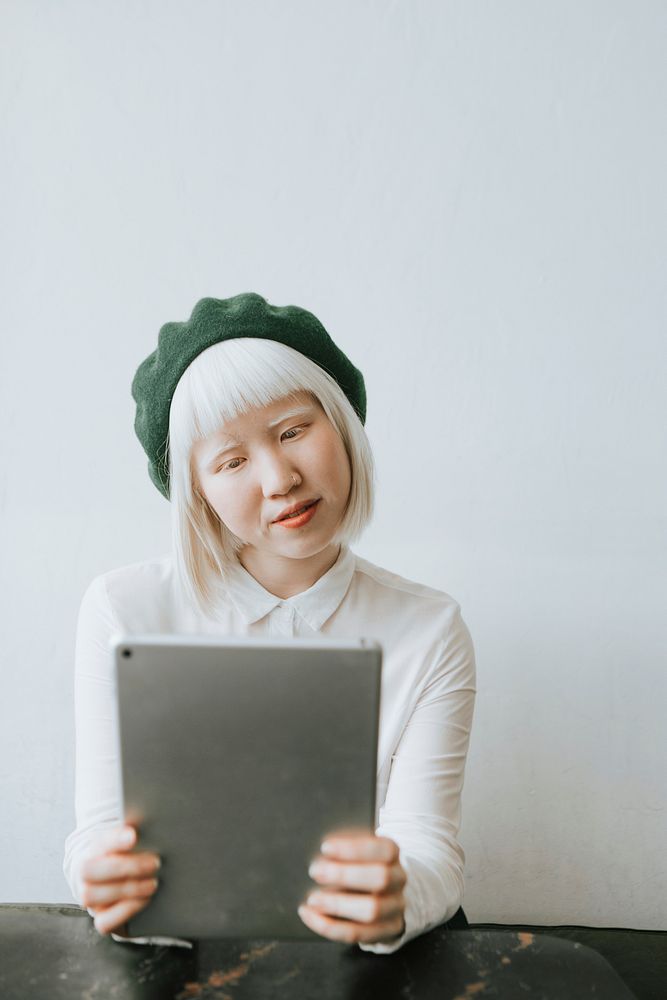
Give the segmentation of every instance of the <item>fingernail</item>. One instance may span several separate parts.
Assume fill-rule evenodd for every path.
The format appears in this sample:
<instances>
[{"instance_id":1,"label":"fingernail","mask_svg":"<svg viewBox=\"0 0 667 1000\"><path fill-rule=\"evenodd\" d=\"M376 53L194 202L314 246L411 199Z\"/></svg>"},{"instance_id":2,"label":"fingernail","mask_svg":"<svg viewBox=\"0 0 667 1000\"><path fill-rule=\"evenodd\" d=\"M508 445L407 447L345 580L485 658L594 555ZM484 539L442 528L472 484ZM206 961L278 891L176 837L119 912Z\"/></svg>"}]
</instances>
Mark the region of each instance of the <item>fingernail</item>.
<instances>
[{"instance_id":1,"label":"fingernail","mask_svg":"<svg viewBox=\"0 0 667 1000\"><path fill-rule=\"evenodd\" d=\"M305 913L305 909L304 905L299 905L297 910L298 914L302 919Z\"/></svg>"},{"instance_id":2,"label":"fingernail","mask_svg":"<svg viewBox=\"0 0 667 1000\"><path fill-rule=\"evenodd\" d=\"M157 871L161 868L162 862L160 857L158 856L155 861L155 871Z\"/></svg>"},{"instance_id":3,"label":"fingernail","mask_svg":"<svg viewBox=\"0 0 667 1000\"><path fill-rule=\"evenodd\" d=\"M322 901L322 896L317 893L312 893L307 897L306 902L307 906L316 907L320 905Z\"/></svg>"},{"instance_id":4,"label":"fingernail","mask_svg":"<svg viewBox=\"0 0 667 1000\"><path fill-rule=\"evenodd\" d=\"M320 849L321 853L326 854L335 854L335 847L332 841L325 841L321 844Z\"/></svg>"},{"instance_id":5,"label":"fingernail","mask_svg":"<svg viewBox=\"0 0 667 1000\"><path fill-rule=\"evenodd\" d=\"M308 873L311 878L315 878L319 876L323 873L322 865L317 862L312 862L309 867Z\"/></svg>"},{"instance_id":6,"label":"fingernail","mask_svg":"<svg viewBox=\"0 0 667 1000\"><path fill-rule=\"evenodd\" d=\"M129 829L122 832L120 839L121 843L125 845L129 845L133 842L134 836L134 830Z\"/></svg>"}]
</instances>

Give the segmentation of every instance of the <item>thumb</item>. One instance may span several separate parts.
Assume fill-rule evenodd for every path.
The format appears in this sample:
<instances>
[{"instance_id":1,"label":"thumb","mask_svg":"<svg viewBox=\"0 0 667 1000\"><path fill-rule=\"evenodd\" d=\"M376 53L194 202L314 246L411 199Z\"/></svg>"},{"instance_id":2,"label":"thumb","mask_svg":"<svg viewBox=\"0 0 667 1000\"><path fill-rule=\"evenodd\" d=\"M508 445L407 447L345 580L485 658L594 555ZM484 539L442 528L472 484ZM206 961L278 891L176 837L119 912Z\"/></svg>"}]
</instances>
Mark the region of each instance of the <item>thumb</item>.
<instances>
[{"instance_id":1,"label":"thumb","mask_svg":"<svg viewBox=\"0 0 667 1000\"><path fill-rule=\"evenodd\" d=\"M101 831L95 842L95 849L103 853L114 851L128 851L135 846L137 839L137 832L135 828L128 824L117 826L109 830Z\"/></svg>"}]
</instances>

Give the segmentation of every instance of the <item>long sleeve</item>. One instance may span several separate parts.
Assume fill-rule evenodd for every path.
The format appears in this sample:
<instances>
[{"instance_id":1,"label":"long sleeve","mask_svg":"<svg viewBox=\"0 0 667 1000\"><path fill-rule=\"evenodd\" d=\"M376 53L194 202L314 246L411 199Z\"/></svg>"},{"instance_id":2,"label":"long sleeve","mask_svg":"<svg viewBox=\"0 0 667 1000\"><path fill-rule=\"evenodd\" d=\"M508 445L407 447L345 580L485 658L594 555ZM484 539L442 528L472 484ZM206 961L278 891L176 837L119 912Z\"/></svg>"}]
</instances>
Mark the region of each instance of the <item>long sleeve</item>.
<instances>
[{"instance_id":1,"label":"long sleeve","mask_svg":"<svg viewBox=\"0 0 667 1000\"><path fill-rule=\"evenodd\" d=\"M78 870L84 854L94 835L101 830L121 823L121 813L112 660L108 644L110 635L119 630L108 598L104 578L96 577L83 596L78 618L75 651L75 717L76 739L75 800L76 828L66 839L63 870L75 901L81 903L81 897Z\"/></svg>"},{"instance_id":2,"label":"long sleeve","mask_svg":"<svg viewBox=\"0 0 667 1000\"><path fill-rule=\"evenodd\" d=\"M378 835L392 838L399 846L400 860L407 874L404 934L390 943L358 944L362 950L383 954L394 952L410 940L452 917L462 903L464 886L463 879L464 853L457 839L461 816L461 796L476 693L476 673L474 649L470 635L457 607L451 626L437 648L434 664L393 755L385 802L379 813Z\"/></svg>"},{"instance_id":3,"label":"long sleeve","mask_svg":"<svg viewBox=\"0 0 667 1000\"><path fill-rule=\"evenodd\" d=\"M74 898L81 903L80 865L95 834L122 822L122 814L113 665L109 641L113 633L185 632L218 635L294 635L285 631L285 605L290 612L289 622L304 620L308 635L319 633L332 638L368 636L381 642L383 649L383 685L379 743L381 765L376 832L397 842L406 876L405 934L390 943L360 944L361 950L387 954L454 915L462 900L464 854L458 842L462 788L476 691L474 649L458 605L450 596L389 572L345 550L342 559L310 589L286 601L268 593L239 566L235 586L220 597L219 615L209 621L175 599L174 567L170 557L131 564L94 579L83 596L77 625L75 663L76 768L75 773L76 827L66 840L63 869Z\"/></svg>"}]
</instances>

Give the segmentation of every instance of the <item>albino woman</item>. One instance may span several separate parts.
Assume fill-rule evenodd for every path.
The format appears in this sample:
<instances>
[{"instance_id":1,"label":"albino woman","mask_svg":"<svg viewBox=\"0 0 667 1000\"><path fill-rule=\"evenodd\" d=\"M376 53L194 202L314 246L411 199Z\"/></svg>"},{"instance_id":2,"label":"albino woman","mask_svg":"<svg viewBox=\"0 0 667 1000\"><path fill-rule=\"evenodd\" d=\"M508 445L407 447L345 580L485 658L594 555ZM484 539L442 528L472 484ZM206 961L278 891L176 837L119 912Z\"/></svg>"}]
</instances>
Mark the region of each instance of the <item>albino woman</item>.
<instances>
[{"instance_id":1,"label":"albino woman","mask_svg":"<svg viewBox=\"0 0 667 1000\"><path fill-rule=\"evenodd\" d=\"M158 884L159 856L139 849L140 831L122 823L109 637L114 633L166 633L289 637L374 638L382 644L383 660L375 832L333 837L309 870L314 889L297 911L306 926L323 937L387 954L440 923L466 926L462 909L464 853L458 841L463 781L475 699L475 652L457 602L448 594L405 579L356 555L350 548L372 518L374 485L373 459L364 429L366 398L363 378L311 313L295 306L277 307L248 292L225 300L201 299L187 322L163 325L156 350L138 367L131 389L138 408L134 427L148 456L151 480L172 505L172 548L168 555L118 568L94 578L82 599L76 637L76 828L66 840L64 870L75 899L89 910L101 935L120 931L127 920L149 904Z\"/></svg>"}]
</instances>

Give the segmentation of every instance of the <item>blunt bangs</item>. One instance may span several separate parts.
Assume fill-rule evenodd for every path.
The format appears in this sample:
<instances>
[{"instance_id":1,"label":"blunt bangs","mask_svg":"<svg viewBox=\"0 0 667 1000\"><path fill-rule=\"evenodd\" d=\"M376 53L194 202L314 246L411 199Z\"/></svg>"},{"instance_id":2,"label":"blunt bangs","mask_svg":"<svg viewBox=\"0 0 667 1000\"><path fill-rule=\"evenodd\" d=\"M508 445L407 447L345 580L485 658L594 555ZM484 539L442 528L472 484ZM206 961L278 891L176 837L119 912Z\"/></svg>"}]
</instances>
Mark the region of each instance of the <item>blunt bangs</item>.
<instances>
[{"instance_id":1,"label":"blunt bangs","mask_svg":"<svg viewBox=\"0 0 667 1000\"><path fill-rule=\"evenodd\" d=\"M205 615L215 617L216 600L227 586L229 568L245 544L223 524L199 491L192 461L192 450L195 443L219 431L224 424L244 415L251 409L265 406L307 391L317 400L343 441L351 467L351 487L347 507L333 541L347 546L359 536L371 520L374 506L375 472L371 448L361 421L337 382L316 364L296 350L275 341L257 338L236 338L215 344L196 357L179 381L171 401L168 436L172 539L172 547L181 595Z\"/></svg>"}]
</instances>

